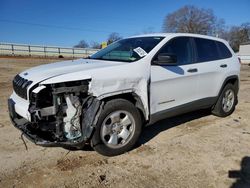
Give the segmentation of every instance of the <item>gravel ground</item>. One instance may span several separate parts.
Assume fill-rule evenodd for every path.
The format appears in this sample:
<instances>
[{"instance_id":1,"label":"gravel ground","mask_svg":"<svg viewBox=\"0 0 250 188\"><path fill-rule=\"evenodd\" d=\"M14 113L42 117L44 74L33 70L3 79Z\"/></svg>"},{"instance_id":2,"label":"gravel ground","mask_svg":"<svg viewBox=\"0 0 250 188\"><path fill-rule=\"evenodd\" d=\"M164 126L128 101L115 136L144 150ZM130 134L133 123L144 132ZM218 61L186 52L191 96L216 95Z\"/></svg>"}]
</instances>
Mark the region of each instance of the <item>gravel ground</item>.
<instances>
[{"instance_id":1,"label":"gravel ground","mask_svg":"<svg viewBox=\"0 0 250 188\"><path fill-rule=\"evenodd\" d=\"M173 118L166 119L144 129L141 137L136 147L131 151L122 155L114 157L105 157L98 154L89 148L81 151L71 151L60 148L45 148L37 146L26 140L28 148L27 151L20 137L20 132L12 126L9 120L7 106L7 98L12 93L11 82L14 76L20 71L33 66L57 60L22 58L0 58L0 187L97 187L200 187L250 187L250 165L250 85L250 66L244 65L241 71L241 81L239 97L239 103L235 111L231 116L224 118L219 118L212 115L205 111L197 111Z\"/></svg>"}]
</instances>

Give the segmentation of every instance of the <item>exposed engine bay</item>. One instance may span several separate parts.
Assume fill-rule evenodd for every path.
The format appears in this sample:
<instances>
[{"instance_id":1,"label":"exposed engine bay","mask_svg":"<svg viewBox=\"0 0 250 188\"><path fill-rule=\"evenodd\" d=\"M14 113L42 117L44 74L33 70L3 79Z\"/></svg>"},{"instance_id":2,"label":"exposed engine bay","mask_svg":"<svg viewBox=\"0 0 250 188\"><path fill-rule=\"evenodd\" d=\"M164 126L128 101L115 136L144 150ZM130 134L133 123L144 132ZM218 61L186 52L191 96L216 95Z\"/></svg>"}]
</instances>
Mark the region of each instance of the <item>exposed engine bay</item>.
<instances>
[{"instance_id":1,"label":"exposed engine bay","mask_svg":"<svg viewBox=\"0 0 250 188\"><path fill-rule=\"evenodd\" d=\"M102 103L94 97L88 95L88 87L89 81L85 80L83 81L78 81L59 83L48 85L41 85L35 88L30 94L30 102L29 111L31 115L31 122L27 123L22 126L18 127L20 129L37 144L42 145L54 146L63 145L76 145L82 146L82 144L86 142L91 135L93 128L93 126L97 120L96 115Z\"/></svg>"}]
</instances>

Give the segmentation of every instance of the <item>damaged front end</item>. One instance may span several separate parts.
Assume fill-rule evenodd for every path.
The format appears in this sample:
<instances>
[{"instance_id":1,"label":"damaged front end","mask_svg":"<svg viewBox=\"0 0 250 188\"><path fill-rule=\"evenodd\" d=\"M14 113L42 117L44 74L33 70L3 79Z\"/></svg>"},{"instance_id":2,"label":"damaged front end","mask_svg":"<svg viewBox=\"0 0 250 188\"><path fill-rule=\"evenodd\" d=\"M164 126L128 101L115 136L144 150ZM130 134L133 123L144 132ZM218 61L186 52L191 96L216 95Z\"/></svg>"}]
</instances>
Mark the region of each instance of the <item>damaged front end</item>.
<instances>
[{"instance_id":1,"label":"damaged front end","mask_svg":"<svg viewBox=\"0 0 250 188\"><path fill-rule=\"evenodd\" d=\"M88 94L89 84L89 80L85 80L81 81L76 81L43 85L36 87L30 94L30 106L29 104L30 122L16 114L10 100L9 103L9 108L12 120L14 125L23 132L26 137L37 145L48 146L71 146L81 148L87 142L91 135L95 124L96 124L99 111L100 111L101 101Z\"/></svg>"}]
</instances>

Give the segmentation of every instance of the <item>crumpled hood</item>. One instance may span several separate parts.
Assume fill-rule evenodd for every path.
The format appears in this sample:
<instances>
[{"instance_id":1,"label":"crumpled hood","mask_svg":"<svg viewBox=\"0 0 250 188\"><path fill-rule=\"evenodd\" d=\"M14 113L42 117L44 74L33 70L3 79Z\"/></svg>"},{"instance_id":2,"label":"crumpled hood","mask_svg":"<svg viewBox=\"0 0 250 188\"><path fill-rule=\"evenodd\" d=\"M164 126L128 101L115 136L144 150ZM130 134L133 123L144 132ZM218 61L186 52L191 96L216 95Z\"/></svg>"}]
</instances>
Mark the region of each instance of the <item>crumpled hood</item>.
<instances>
[{"instance_id":1,"label":"crumpled hood","mask_svg":"<svg viewBox=\"0 0 250 188\"><path fill-rule=\"evenodd\" d=\"M122 63L97 60L85 59L80 59L76 60L71 60L60 62L42 65L29 69L20 73L20 76L26 79L33 81L33 85L40 82L56 76L57 76L74 72L83 71L100 68L122 64Z\"/></svg>"}]
</instances>

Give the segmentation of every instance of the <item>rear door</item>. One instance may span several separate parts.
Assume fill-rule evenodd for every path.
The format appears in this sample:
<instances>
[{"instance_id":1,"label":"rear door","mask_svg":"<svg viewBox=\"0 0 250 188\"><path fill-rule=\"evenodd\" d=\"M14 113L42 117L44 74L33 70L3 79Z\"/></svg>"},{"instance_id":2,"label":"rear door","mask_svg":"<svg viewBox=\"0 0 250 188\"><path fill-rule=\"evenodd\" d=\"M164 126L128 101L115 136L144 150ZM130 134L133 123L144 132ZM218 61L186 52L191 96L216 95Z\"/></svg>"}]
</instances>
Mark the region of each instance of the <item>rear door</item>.
<instances>
[{"instance_id":1,"label":"rear door","mask_svg":"<svg viewBox=\"0 0 250 188\"><path fill-rule=\"evenodd\" d=\"M223 82L226 74L228 70L228 62L229 64L228 58L232 57L231 53L225 46L222 42L201 38L194 38L194 42L195 50L196 53L194 61L197 63L198 67L199 82L198 83L198 92L197 94L199 99L208 99L212 97L216 97L217 96Z\"/></svg>"},{"instance_id":2,"label":"rear door","mask_svg":"<svg viewBox=\"0 0 250 188\"><path fill-rule=\"evenodd\" d=\"M157 54L162 53L172 54L177 56L177 64L164 66L156 65L152 64L151 69L151 74L150 97L150 109L152 114L185 104L196 100L197 96L198 78L197 69L196 64L193 63L193 55L192 40L188 37L177 37L167 42L159 51L153 59L153 61L157 58Z\"/></svg>"}]
</instances>

